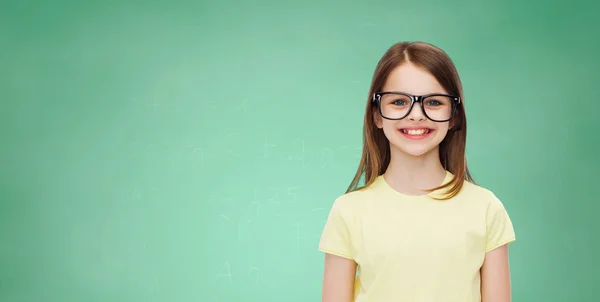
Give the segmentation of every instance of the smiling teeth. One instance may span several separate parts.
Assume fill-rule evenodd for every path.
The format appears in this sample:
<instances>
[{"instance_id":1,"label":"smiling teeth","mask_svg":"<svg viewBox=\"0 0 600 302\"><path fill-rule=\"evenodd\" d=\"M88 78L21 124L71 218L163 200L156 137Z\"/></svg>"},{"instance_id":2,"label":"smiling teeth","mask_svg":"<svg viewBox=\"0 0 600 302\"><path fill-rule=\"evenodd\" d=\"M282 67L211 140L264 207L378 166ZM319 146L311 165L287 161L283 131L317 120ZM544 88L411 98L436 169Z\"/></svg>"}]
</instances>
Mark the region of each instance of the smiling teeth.
<instances>
[{"instance_id":1,"label":"smiling teeth","mask_svg":"<svg viewBox=\"0 0 600 302\"><path fill-rule=\"evenodd\" d=\"M428 129L404 129L403 132L408 134L411 135L422 135L428 133Z\"/></svg>"}]
</instances>

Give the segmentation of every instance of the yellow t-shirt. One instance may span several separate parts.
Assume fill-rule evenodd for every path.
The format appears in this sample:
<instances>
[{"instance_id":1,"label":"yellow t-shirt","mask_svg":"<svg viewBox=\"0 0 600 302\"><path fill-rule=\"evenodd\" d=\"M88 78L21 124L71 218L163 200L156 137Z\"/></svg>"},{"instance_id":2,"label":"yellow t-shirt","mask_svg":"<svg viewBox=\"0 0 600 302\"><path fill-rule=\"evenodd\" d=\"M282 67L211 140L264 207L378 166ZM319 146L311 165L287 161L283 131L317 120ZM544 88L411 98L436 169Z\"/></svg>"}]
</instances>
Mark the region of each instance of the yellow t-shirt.
<instances>
[{"instance_id":1,"label":"yellow t-shirt","mask_svg":"<svg viewBox=\"0 0 600 302\"><path fill-rule=\"evenodd\" d=\"M333 204L323 231L318 250L354 260L358 268L355 284L355 301L360 302L441 302L480 302L480 270L486 252L515 240L513 225L502 203L491 191L466 181L458 195L449 200L435 200L426 195L418 196L404 195L391 188L381 175L367 188L340 196ZM449 171L444 182L450 181L453 176Z\"/></svg>"}]
</instances>

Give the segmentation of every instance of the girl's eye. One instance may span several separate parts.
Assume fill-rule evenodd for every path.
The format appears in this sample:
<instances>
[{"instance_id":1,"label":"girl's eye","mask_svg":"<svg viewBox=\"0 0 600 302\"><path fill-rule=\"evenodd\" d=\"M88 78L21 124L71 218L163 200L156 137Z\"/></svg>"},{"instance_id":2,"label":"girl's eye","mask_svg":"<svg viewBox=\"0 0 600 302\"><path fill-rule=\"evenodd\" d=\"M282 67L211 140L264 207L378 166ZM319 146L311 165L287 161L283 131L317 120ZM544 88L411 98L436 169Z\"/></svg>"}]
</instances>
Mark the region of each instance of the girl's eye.
<instances>
[{"instance_id":1,"label":"girl's eye","mask_svg":"<svg viewBox=\"0 0 600 302\"><path fill-rule=\"evenodd\" d=\"M436 100L428 100L426 105L431 106L437 106L441 105L441 102L440 102Z\"/></svg>"},{"instance_id":2,"label":"girl's eye","mask_svg":"<svg viewBox=\"0 0 600 302\"><path fill-rule=\"evenodd\" d=\"M406 105L406 101L404 100L397 100L392 103L399 106Z\"/></svg>"}]
</instances>

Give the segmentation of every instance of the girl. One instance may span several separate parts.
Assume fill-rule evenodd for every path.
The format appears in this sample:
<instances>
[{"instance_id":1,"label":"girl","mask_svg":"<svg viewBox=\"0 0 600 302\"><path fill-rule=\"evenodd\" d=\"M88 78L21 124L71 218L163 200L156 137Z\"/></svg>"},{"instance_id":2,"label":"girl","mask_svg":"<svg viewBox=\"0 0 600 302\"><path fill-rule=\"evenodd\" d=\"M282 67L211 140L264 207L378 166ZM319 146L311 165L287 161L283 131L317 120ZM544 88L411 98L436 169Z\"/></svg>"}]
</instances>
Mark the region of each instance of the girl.
<instances>
[{"instance_id":1,"label":"girl","mask_svg":"<svg viewBox=\"0 0 600 302\"><path fill-rule=\"evenodd\" d=\"M511 298L511 291L507 244L515 240L512 223L501 201L490 191L475 184L469 173L465 156L466 134L467 129L462 85L454 64L444 51L430 44L419 42L403 42L392 46L379 61L372 80L364 121L364 148L358 170L346 193L334 201L322 234L319 249L326 254L325 261L322 296L324 302L372 301L379 302L397 301L458 302L508 302ZM365 185L359 188L358 183L364 173Z\"/></svg>"}]
</instances>

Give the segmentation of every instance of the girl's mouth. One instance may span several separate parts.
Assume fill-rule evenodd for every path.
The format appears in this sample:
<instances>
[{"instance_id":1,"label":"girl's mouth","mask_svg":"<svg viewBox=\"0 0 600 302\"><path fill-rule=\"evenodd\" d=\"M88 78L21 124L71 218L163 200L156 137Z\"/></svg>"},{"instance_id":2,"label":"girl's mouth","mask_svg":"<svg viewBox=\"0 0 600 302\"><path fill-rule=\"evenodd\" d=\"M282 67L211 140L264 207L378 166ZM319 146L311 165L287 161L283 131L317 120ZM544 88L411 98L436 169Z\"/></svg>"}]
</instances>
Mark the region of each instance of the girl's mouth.
<instances>
[{"instance_id":1,"label":"girl's mouth","mask_svg":"<svg viewBox=\"0 0 600 302\"><path fill-rule=\"evenodd\" d=\"M403 128L399 130L404 136L409 138L412 139L421 139L427 137L435 130L427 128L411 129Z\"/></svg>"},{"instance_id":2,"label":"girl's mouth","mask_svg":"<svg viewBox=\"0 0 600 302\"><path fill-rule=\"evenodd\" d=\"M421 129L401 129L402 132L406 134L413 135L422 135L427 134L431 132L431 129L425 128Z\"/></svg>"}]
</instances>

